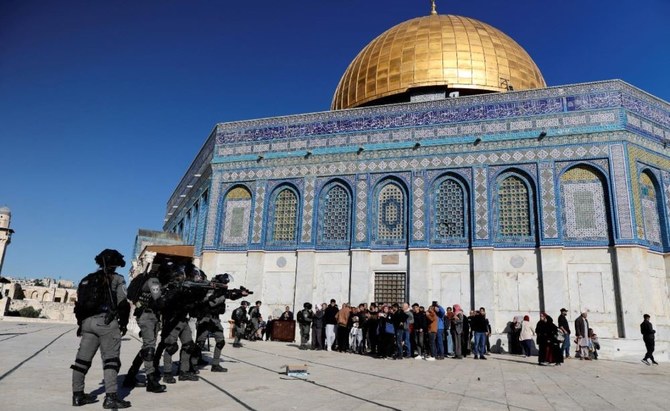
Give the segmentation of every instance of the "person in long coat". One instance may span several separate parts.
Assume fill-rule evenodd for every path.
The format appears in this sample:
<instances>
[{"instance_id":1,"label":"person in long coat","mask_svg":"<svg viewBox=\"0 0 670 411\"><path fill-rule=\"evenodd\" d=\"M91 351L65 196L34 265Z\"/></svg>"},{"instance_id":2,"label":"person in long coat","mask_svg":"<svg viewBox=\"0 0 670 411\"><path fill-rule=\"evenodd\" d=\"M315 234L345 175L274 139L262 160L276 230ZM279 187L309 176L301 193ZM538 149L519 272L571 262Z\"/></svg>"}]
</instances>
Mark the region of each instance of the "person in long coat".
<instances>
[{"instance_id":1,"label":"person in long coat","mask_svg":"<svg viewBox=\"0 0 670 411\"><path fill-rule=\"evenodd\" d=\"M536 325L535 332L537 337L536 341L538 345L538 364L542 365L546 365L547 361L546 354L547 354L548 334L547 317L546 313L542 312L540 314L540 319Z\"/></svg>"},{"instance_id":2,"label":"person in long coat","mask_svg":"<svg viewBox=\"0 0 670 411\"><path fill-rule=\"evenodd\" d=\"M562 341L559 341L557 337L559 332L558 327L553 321L552 317L546 314L547 346L547 353L546 362L552 363L556 365L560 365L564 362L562 346Z\"/></svg>"}]
</instances>

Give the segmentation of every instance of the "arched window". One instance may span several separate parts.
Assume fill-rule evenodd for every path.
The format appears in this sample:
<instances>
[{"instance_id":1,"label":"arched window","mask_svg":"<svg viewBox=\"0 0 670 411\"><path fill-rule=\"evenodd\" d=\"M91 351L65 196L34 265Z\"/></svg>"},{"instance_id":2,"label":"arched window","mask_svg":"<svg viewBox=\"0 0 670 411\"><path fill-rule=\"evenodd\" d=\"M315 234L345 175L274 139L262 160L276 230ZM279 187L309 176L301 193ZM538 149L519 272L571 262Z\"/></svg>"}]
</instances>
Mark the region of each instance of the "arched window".
<instances>
[{"instance_id":1,"label":"arched window","mask_svg":"<svg viewBox=\"0 0 670 411\"><path fill-rule=\"evenodd\" d=\"M446 178L436 185L434 196L434 238L439 242L450 242L466 239L466 234L467 221L466 212L466 194L463 187L454 178Z\"/></svg>"},{"instance_id":2,"label":"arched window","mask_svg":"<svg viewBox=\"0 0 670 411\"><path fill-rule=\"evenodd\" d=\"M342 245L348 244L350 235L351 207L351 198L348 190L339 184L335 184L324 190L320 200L318 240L320 244Z\"/></svg>"},{"instance_id":3,"label":"arched window","mask_svg":"<svg viewBox=\"0 0 670 411\"><path fill-rule=\"evenodd\" d=\"M289 188L284 188L276 195L273 206L270 211L270 219L272 230L271 241L276 242L295 242L297 238L298 195Z\"/></svg>"},{"instance_id":4,"label":"arched window","mask_svg":"<svg viewBox=\"0 0 670 411\"><path fill-rule=\"evenodd\" d=\"M382 188L378 193L377 206L377 240L384 241L396 241L405 239L406 210L404 194L402 190L397 184L389 183Z\"/></svg>"},{"instance_id":5,"label":"arched window","mask_svg":"<svg viewBox=\"0 0 670 411\"><path fill-rule=\"evenodd\" d=\"M229 191L225 198L223 232L221 238L221 243L225 245L243 245L248 243L251 209L251 194L247 188L239 186Z\"/></svg>"},{"instance_id":6,"label":"arched window","mask_svg":"<svg viewBox=\"0 0 670 411\"><path fill-rule=\"evenodd\" d=\"M563 235L566 240L607 240L609 236L609 229L605 196L602 181L593 169L585 166L577 166L567 171L561 175L560 181L561 199L563 211Z\"/></svg>"},{"instance_id":7,"label":"arched window","mask_svg":"<svg viewBox=\"0 0 670 411\"><path fill-rule=\"evenodd\" d=\"M644 227L645 239L652 244L660 246L662 242L661 220L659 214L659 200L654 183L650 174L646 171L640 174L640 198L642 207Z\"/></svg>"},{"instance_id":8,"label":"arched window","mask_svg":"<svg viewBox=\"0 0 670 411\"><path fill-rule=\"evenodd\" d=\"M499 184L498 191L498 235L501 237L528 237L532 235L531 228L531 213L528 188L521 178L514 176L508 176Z\"/></svg>"}]
</instances>

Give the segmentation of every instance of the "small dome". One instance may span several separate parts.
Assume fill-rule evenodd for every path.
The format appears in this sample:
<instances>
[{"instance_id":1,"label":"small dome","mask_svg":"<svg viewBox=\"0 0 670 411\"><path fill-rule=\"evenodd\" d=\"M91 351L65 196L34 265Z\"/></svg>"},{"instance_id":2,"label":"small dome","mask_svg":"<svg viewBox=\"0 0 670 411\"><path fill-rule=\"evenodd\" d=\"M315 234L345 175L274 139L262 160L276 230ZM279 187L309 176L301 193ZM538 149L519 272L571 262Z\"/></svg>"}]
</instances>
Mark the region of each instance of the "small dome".
<instances>
[{"instance_id":1,"label":"small dome","mask_svg":"<svg viewBox=\"0 0 670 411\"><path fill-rule=\"evenodd\" d=\"M540 71L526 51L511 38L499 30L483 22L463 16L434 14L409 20L395 26L383 33L371 42L359 53L346 70L336 89L331 107L335 110L374 104L376 100L384 99L382 103L407 92L411 89L423 87L438 87L452 91L459 90L466 94L544 88L546 84Z\"/></svg>"},{"instance_id":2,"label":"small dome","mask_svg":"<svg viewBox=\"0 0 670 411\"><path fill-rule=\"evenodd\" d=\"M11 210L6 206L0 206L0 214L4 215L11 216Z\"/></svg>"}]
</instances>

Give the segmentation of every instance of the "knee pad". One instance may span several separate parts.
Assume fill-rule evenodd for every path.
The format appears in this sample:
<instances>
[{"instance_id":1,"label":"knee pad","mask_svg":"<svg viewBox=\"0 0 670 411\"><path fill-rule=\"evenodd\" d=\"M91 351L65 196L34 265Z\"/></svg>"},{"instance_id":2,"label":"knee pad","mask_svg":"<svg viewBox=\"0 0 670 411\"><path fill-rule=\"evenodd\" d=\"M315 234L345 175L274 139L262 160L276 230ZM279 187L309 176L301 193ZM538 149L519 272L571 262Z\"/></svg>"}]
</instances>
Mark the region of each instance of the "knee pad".
<instances>
[{"instance_id":1,"label":"knee pad","mask_svg":"<svg viewBox=\"0 0 670 411\"><path fill-rule=\"evenodd\" d=\"M103 370L111 369L117 371L115 372L119 372L121 366L121 362L119 357L113 357L115 358L110 358L103 360Z\"/></svg>"},{"instance_id":2,"label":"knee pad","mask_svg":"<svg viewBox=\"0 0 670 411\"><path fill-rule=\"evenodd\" d=\"M182 345L182 351L187 353L191 355L197 354L198 352L198 348L196 344L191 341L188 342Z\"/></svg>"},{"instance_id":3,"label":"knee pad","mask_svg":"<svg viewBox=\"0 0 670 411\"><path fill-rule=\"evenodd\" d=\"M71 365L70 368L75 371L81 372L82 374L86 375L92 363L89 361L82 360L78 358L76 359L75 360L75 364Z\"/></svg>"},{"instance_id":4,"label":"knee pad","mask_svg":"<svg viewBox=\"0 0 670 411\"><path fill-rule=\"evenodd\" d=\"M179 349L179 347L177 343L175 341L174 343L167 345L166 344L165 351L170 355L172 355L176 353Z\"/></svg>"},{"instance_id":5,"label":"knee pad","mask_svg":"<svg viewBox=\"0 0 670 411\"><path fill-rule=\"evenodd\" d=\"M155 354L155 348L153 347L149 347L142 349L140 352L141 356L144 361L153 361Z\"/></svg>"},{"instance_id":6,"label":"knee pad","mask_svg":"<svg viewBox=\"0 0 670 411\"><path fill-rule=\"evenodd\" d=\"M223 340L219 340L221 341L216 342L215 347L219 349L222 349L225 345L225 340L221 339Z\"/></svg>"}]
</instances>

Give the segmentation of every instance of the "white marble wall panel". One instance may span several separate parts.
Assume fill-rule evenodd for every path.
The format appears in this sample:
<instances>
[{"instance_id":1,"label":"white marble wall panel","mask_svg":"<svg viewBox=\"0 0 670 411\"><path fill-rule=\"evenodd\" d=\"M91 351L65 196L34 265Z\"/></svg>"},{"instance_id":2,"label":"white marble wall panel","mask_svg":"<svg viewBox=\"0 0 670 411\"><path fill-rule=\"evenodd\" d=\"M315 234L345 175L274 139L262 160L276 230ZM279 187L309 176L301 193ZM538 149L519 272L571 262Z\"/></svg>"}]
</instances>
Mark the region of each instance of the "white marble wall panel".
<instances>
[{"instance_id":1,"label":"white marble wall panel","mask_svg":"<svg viewBox=\"0 0 670 411\"><path fill-rule=\"evenodd\" d=\"M583 311L587 312L591 328L594 328L599 336L609 338L617 336L617 321L613 277L611 264L599 263L583 263L579 264L567 264L569 290L571 311L569 317L574 319Z\"/></svg>"},{"instance_id":2,"label":"white marble wall panel","mask_svg":"<svg viewBox=\"0 0 670 411\"><path fill-rule=\"evenodd\" d=\"M347 302L348 298L349 276L349 269L348 265L336 264L337 265L325 264L320 264L317 266L318 274L315 280L314 301L327 302L334 298L341 307L341 302Z\"/></svg>"},{"instance_id":3,"label":"white marble wall panel","mask_svg":"<svg viewBox=\"0 0 670 411\"><path fill-rule=\"evenodd\" d=\"M293 307L295 279L294 273L283 271L269 271L264 274L262 293L262 298L258 298L264 302L261 311L265 317L268 313L274 316L283 312L286 305Z\"/></svg>"}]
</instances>

